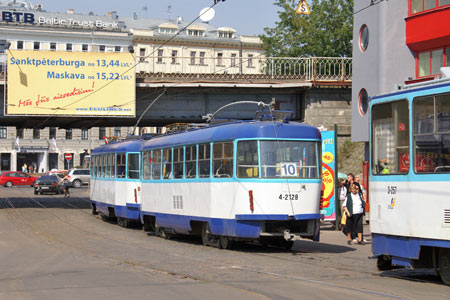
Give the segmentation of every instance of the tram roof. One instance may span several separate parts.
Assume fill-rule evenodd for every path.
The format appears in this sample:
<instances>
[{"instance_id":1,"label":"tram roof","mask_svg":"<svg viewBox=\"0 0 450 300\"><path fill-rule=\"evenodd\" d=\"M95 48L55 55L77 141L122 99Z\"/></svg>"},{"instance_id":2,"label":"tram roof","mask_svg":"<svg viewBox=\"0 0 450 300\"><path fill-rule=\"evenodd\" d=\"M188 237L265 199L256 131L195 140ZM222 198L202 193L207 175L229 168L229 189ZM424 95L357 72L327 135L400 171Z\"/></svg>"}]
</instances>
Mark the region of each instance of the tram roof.
<instances>
[{"instance_id":1,"label":"tram roof","mask_svg":"<svg viewBox=\"0 0 450 300\"><path fill-rule=\"evenodd\" d=\"M319 130L313 126L301 123L289 123L265 121L254 121L250 122L243 122L223 124L204 128L157 137L144 142L142 149L159 148L200 143L204 143L214 141L226 141L244 138L258 138L289 139L293 138L304 139L320 140L321 136Z\"/></svg>"},{"instance_id":2,"label":"tram roof","mask_svg":"<svg viewBox=\"0 0 450 300\"><path fill-rule=\"evenodd\" d=\"M144 140L130 140L126 141L107 144L100 146L96 148L92 151L92 154L119 153L122 152L139 152L141 149L144 142Z\"/></svg>"}]
</instances>

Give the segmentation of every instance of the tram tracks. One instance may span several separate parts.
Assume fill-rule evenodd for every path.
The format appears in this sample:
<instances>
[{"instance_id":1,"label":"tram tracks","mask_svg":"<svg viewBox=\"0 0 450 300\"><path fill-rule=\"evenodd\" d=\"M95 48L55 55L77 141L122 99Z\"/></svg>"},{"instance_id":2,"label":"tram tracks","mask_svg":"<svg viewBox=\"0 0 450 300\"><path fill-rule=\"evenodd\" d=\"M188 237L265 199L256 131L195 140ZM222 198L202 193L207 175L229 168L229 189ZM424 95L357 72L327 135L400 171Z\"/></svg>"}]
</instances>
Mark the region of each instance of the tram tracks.
<instances>
[{"instance_id":1,"label":"tram tracks","mask_svg":"<svg viewBox=\"0 0 450 300\"><path fill-rule=\"evenodd\" d=\"M184 254L170 253L158 249L154 247L148 247L130 239L125 239L114 237L104 233L97 232L93 233L81 225L70 221L54 212L45 205L44 202L34 198L29 198L30 203L34 203L34 208L43 209L43 212L53 220L57 219L58 223L62 223L66 226L80 232L84 235L89 235L89 239L101 241L106 240L121 244L125 244L131 248L137 247L141 250L150 251L159 255L169 255L182 260L187 259L201 263L205 266L223 269L227 269L231 272L237 272L256 273L261 275L273 277L285 280L290 280L299 281L310 284L325 286L332 288L354 292L366 295L375 295L392 299L400 299L398 296L380 293L373 291L359 290L343 285L334 284L326 281L296 276L292 274L272 272L244 265L231 265L227 263L222 263ZM87 254L93 257L107 262L115 266L124 266L128 268L132 268L143 273L156 273L173 276L183 279L206 282L212 282L243 291L250 292L249 289L240 287L233 283L222 282L203 276L196 275L191 272L184 272L161 268L148 262L144 264L138 260L128 259L109 253L101 253L95 249L85 247L83 244L78 244L68 241L49 232L44 232L17 209L7 196L0 190L1 199L0 204L2 208L8 207L12 210L6 210L10 216L9 220L15 220L15 224L21 227L25 231L39 234L33 238L39 240L39 237L44 237L48 242L68 248L80 255ZM311 265L316 265L318 261L312 262L286 258L281 258L274 255L262 253L248 253L245 255L252 255L267 258ZM91 216L90 212L82 209L71 201L60 198L62 204L68 207L75 209L77 213ZM374 273L364 271L363 276L373 276ZM341 267L337 270L347 272L352 270L346 268ZM199 245L188 245L195 248ZM211 249L214 251L223 251L216 249ZM62 226L55 223L54 226ZM267 297L263 293L261 296ZM89 201L81 198L80 200ZM348 274L350 277L355 275ZM251 290L252 293L256 292Z\"/></svg>"}]
</instances>

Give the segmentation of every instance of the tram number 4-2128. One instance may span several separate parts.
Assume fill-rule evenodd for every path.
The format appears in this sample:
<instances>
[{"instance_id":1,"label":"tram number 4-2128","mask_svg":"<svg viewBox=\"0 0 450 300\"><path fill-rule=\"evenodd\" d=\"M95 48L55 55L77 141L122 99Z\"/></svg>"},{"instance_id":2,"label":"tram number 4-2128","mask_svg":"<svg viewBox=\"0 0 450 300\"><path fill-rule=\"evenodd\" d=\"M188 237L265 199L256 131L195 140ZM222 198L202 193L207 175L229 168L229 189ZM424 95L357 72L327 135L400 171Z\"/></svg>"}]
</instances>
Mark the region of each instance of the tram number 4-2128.
<instances>
[{"instance_id":1,"label":"tram number 4-2128","mask_svg":"<svg viewBox=\"0 0 450 300\"><path fill-rule=\"evenodd\" d=\"M299 200L299 195L297 194L280 194L278 198L281 200Z\"/></svg>"}]
</instances>

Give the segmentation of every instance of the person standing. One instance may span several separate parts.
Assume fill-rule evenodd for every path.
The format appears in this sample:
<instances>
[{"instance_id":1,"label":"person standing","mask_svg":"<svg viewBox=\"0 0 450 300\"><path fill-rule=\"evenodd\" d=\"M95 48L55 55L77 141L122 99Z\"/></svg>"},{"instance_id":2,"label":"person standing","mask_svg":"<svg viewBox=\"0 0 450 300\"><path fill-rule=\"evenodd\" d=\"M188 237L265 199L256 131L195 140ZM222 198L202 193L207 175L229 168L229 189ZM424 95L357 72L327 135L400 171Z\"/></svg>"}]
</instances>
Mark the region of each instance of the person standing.
<instances>
[{"instance_id":1,"label":"person standing","mask_svg":"<svg viewBox=\"0 0 450 300\"><path fill-rule=\"evenodd\" d=\"M354 180L354 174L352 173L348 173L347 176L347 178L344 184L345 188L346 187L348 195L350 192L350 186L353 184Z\"/></svg>"},{"instance_id":2,"label":"person standing","mask_svg":"<svg viewBox=\"0 0 450 300\"><path fill-rule=\"evenodd\" d=\"M347 218L344 232L347 236L347 243L352 245L352 233L358 236L357 243L364 245L365 243L363 239L363 233L362 218L364 213L365 207L365 202L362 198L359 193L359 187L353 183L350 187L351 192L347 195L346 199L343 204L343 208L346 214Z\"/></svg>"},{"instance_id":3,"label":"person standing","mask_svg":"<svg viewBox=\"0 0 450 300\"><path fill-rule=\"evenodd\" d=\"M338 184L338 191L337 196L338 194L338 199L340 202L340 206L339 206L341 209L340 213L341 220L344 214L343 205L347 195L347 189L345 185L344 184L345 179L340 178Z\"/></svg>"}]
</instances>

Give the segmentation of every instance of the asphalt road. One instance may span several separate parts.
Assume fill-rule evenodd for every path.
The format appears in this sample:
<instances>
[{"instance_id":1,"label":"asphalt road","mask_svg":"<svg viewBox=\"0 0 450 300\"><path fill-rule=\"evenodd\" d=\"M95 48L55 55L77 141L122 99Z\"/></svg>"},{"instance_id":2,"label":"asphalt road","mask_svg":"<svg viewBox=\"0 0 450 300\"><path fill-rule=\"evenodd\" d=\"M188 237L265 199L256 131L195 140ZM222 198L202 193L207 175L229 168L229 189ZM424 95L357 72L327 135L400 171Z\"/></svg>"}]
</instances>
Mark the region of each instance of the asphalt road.
<instances>
[{"instance_id":1,"label":"asphalt road","mask_svg":"<svg viewBox=\"0 0 450 300\"><path fill-rule=\"evenodd\" d=\"M200 239L182 236L167 240L147 234L139 228L125 229L91 214L87 188L72 189L72 198L66 199L59 195L34 195L31 187L0 188L0 299L213 299L217 300L228 299L417 299L450 299L450 287L443 285L433 271L396 270L381 273L376 270L375 260L371 259L370 245L347 245L344 235L324 225L321 234L321 242L297 241L292 251L265 247L255 244L239 244L235 250L223 250L203 246ZM370 235L366 233L366 239L370 239Z\"/></svg>"}]
</instances>

